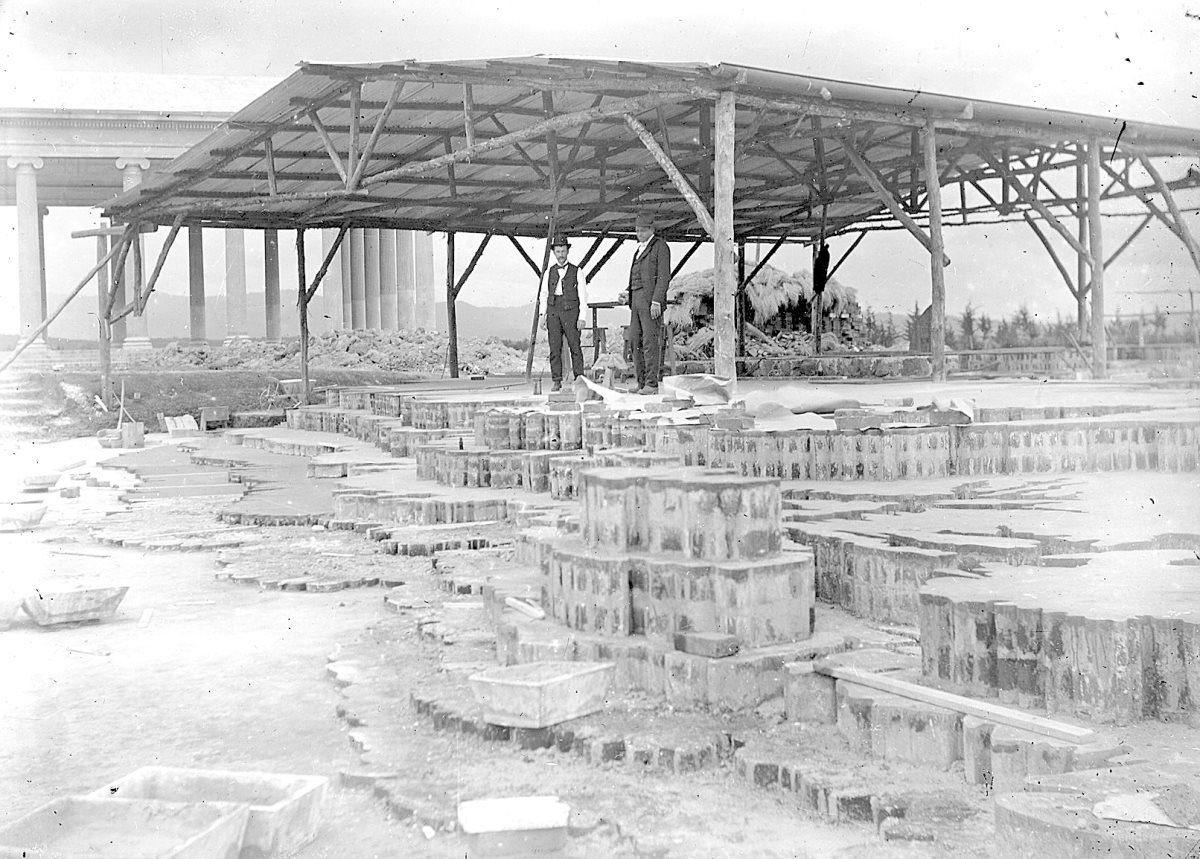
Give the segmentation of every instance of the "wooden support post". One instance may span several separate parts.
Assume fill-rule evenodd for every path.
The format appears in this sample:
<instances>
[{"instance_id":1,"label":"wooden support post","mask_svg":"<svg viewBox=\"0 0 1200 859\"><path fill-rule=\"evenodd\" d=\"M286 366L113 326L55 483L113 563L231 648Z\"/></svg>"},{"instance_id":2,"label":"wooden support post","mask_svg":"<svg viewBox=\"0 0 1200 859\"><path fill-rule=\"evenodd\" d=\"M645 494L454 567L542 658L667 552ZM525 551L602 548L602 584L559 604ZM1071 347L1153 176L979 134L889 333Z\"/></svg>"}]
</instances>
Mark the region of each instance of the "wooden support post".
<instances>
[{"instance_id":1,"label":"wooden support post","mask_svg":"<svg viewBox=\"0 0 1200 859\"><path fill-rule=\"evenodd\" d=\"M301 405L308 405L310 401L309 348L309 327L308 310L310 295L307 282L306 272L304 228L297 228L296 235L298 298L301 384ZM344 226L341 235L344 235L346 228Z\"/></svg>"},{"instance_id":2,"label":"wooden support post","mask_svg":"<svg viewBox=\"0 0 1200 859\"><path fill-rule=\"evenodd\" d=\"M273 138L269 135L264 141L265 161L266 161L268 184L268 191L271 196L278 195L278 190L274 155Z\"/></svg>"},{"instance_id":3,"label":"wooden support post","mask_svg":"<svg viewBox=\"0 0 1200 859\"><path fill-rule=\"evenodd\" d=\"M100 370L100 398L107 405L110 399L110 391L108 383L111 371L111 330L104 319L109 286L109 269L107 263L111 259L109 235L96 235L97 285L98 304L97 308L99 360ZM117 247L114 241L112 248Z\"/></svg>"},{"instance_id":4,"label":"wooden support post","mask_svg":"<svg viewBox=\"0 0 1200 859\"><path fill-rule=\"evenodd\" d=\"M1076 275L1075 286L1072 291L1076 299L1077 319L1077 337L1083 339L1087 336L1088 326L1088 309L1089 273L1090 269L1088 255L1076 251ZM1079 244L1086 247L1088 231L1086 208L1086 155L1083 144L1078 144L1078 158L1075 171L1077 216L1077 236Z\"/></svg>"},{"instance_id":5,"label":"wooden support post","mask_svg":"<svg viewBox=\"0 0 1200 859\"><path fill-rule=\"evenodd\" d=\"M463 83L463 90L464 122L465 130L465 140L468 148L473 147L476 141L475 134L474 117L473 119L474 107L472 85L469 83Z\"/></svg>"},{"instance_id":6,"label":"wooden support post","mask_svg":"<svg viewBox=\"0 0 1200 859\"><path fill-rule=\"evenodd\" d=\"M734 313L734 303L737 285L735 263L734 225L735 142L736 97L734 92L720 92L716 101L715 122L714 209L714 327L715 331L714 366L715 376L736 380L736 333Z\"/></svg>"},{"instance_id":7,"label":"wooden support post","mask_svg":"<svg viewBox=\"0 0 1200 859\"><path fill-rule=\"evenodd\" d=\"M738 287L735 297L735 309L737 328L737 355L745 357L745 342L747 299L743 287L746 277L746 267L745 244L744 240L738 240L736 244L737 260L737 272L736 276Z\"/></svg>"},{"instance_id":8,"label":"wooden support post","mask_svg":"<svg viewBox=\"0 0 1200 859\"><path fill-rule=\"evenodd\" d=\"M451 378L459 378L456 303L455 274L455 233L451 230L447 235L446 264L446 303L448 338L448 355L447 360Z\"/></svg>"},{"instance_id":9,"label":"wooden support post","mask_svg":"<svg viewBox=\"0 0 1200 859\"><path fill-rule=\"evenodd\" d=\"M695 190L660 146L643 124L630 114L625 114L624 121L640 140L666 174L672 183L696 214L697 219L708 235L713 237L714 229L713 218Z\"/></svg>"},{"instance_id":10,"label":"wooden support post","mask_svg":"<svg viewBox=\"0 0 1200 859\"><path fill-rule=\"evenodd\" d=\"M1107 377L1107 347L1104 317L1104 281L1102 231L1100 204L1100 141L1094 137L1088 140L1087 177L1089 244L1091 267L1091 284L1090 288L1092 319L1093 376L1101 380Z\"/></svg>"},{"instance_id":11,"label":"wooden support post","mask_svg":"<svg viewBox=\"0 0 1200 859\"><path fill-rule=\"evenodd\" d=\"M710 104L706 101L700 104L698 115L699 142L702 154L697 182L700 194L706 209L710 209L712 205L713 173L712 148L712 109Z\"/></svg>"},{"instance_id":12,"label":"wooden support post","mask_svg":"<svg viewBox=\"0 0 1200 859\"><path fill-rule=\"evenodd\" d=\"M530 339L527 356L526 381L531 380L534 354L537 338L538 324L540 317L540 309L542 282L549 263L551 251L551 244L556 226L555 218L549 220L541 267L536 268L538 275L538 282L533 310Z\"/></svg>"},{"instance_id":13,"label":"wooden support post","mask_svg":"<svg viewBox=\"0 0 1200 859\"><path fill-rule=\"evenodd\" d=\"M940 186L938 182L937 155L937 142L933 123L931 119L927 124L924 133L925 176L929 215L932 294L931 327L931 349L932 377L934 382L944 382L946 378L945 355L945 291L944 268L939 262L944 259Z\"/></svg>"}]
</instances>

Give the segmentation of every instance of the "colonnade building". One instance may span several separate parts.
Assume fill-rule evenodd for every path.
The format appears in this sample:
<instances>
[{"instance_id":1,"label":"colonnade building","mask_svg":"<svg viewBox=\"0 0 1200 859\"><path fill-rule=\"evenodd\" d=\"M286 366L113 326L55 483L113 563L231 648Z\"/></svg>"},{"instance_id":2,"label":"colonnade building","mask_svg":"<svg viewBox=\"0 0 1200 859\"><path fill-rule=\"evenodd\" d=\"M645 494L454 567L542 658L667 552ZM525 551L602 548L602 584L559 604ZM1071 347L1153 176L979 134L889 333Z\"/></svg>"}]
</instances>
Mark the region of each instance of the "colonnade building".
<instances>
[{"instance_id":1,"label":"colonnade building","mask_svg":"<svg viewBox=\"0 0 1200 859\"><path fill-rule=\"evenodd\" d=\"M150 171L162 166L191 147L267 86L261 78L243 79L167 76L146 76L110 75L106 81L69 76L39 91L41 98L27 99L0 92L0 205L16 207L16 272L6 272L5 282L17 285L19 334L23 340L48 318L45 219L50 207L98 207L121 191L136 187ZM314 314L314 329L433 330L436 326L436 294L430 233L381 229L354 229L346 236L336 262L322 281L319 314ZM265 300L265 335L270 341L299 333L281 331L279 232L191 227L187 229L189 336L194 341L247 338L247 301L248 275L246 263L247 241L262 241L262 288ZM155 334L152 302L142 315L131 314L113 328L114 347L148 347ZM209 331L205 301L221 290L226 299L226 331ZM204 246L207 241L224 242L225 271L205 271ZM89 88L126 95L102 99L116 107L89 108ZM84 275L92 261L81 243L77 275ZM171 109L181 103L195 106L216 103L228 110ZM106 255L111 237L95 236L97 257ZM162 107L133 109L128 99L130 91L139 105L158 99ZM107 291L113 273L105 270L97 282ZM322 231L325 249L336 239L336 231ZM114 306L124 306L129 297L118 293ZM4 101L34 104L5 108ZM127 268L135 263L129 254Z\"/></svg>"}]
</instances>

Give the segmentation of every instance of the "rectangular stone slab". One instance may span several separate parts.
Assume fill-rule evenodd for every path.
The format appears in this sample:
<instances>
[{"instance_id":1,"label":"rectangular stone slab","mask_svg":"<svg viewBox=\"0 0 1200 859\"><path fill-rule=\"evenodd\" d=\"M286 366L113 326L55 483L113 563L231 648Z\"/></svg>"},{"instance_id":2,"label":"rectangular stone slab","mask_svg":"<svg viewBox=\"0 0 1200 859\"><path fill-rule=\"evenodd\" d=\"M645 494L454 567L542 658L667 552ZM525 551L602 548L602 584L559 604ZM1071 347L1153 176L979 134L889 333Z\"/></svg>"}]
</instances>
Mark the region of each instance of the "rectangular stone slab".
<instances>
[{"instance_id":1,"label":"rectangular stone slab","mask_svg":"<svg viewBox=\"0 0 1200 859\"><path fill-rule=\"evenodd\" d=\"M544 728L601 710L614 672L614 665L609 663L543 661L490 669L471 676L469 683L483 710L483 717L488 723L523 728Z\"/></svg>"},{"instance_id":2,"label":"rectangular stone slab","mask_svg":"<svg viewBox=\"0 0 1200 859\"><path fill-rule=\"evenodd\" d=\"M97 620L107 620L113 616L128 590L127 585L118 587L94 588L41 593L23 600L23 608L39 626L49 626L58 624Z\"/></svg>"}]
</instances>

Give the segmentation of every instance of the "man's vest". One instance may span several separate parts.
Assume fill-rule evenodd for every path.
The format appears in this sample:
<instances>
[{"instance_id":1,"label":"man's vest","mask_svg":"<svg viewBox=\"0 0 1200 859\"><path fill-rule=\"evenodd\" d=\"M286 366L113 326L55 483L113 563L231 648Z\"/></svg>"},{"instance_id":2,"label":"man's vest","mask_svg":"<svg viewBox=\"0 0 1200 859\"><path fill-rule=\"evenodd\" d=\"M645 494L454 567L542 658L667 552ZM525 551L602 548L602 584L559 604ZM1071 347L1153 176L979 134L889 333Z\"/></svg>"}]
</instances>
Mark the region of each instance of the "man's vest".
<instances>
[{"instance_id":1,"label":"man's vest","mask_svg":"<svg viewBox=\"0 0 1200 859\"><path fill-rule=\"evenodd\" d=\"M629 289L630 293L645 288L653 290L655 285L656 263L644 264L648 260L656 260L658 236L654 236L647 244L643 254L636 253L630 270Z\"/></svg>"},{"instance_id":2,"label":"man's vest","mask_svg":"<svg viewBox=\"0 0 1200 859\"><path fill-rule=\"evenodd\" d=\"M560 281L558 265L550 268L547 283L548 289L547 306L567 311L578 310L580 306L578 291L578 266L568 263L565 267L565 274L561 277L562 289L562 296L555 296Z\"/></svg>"}]
</instances>

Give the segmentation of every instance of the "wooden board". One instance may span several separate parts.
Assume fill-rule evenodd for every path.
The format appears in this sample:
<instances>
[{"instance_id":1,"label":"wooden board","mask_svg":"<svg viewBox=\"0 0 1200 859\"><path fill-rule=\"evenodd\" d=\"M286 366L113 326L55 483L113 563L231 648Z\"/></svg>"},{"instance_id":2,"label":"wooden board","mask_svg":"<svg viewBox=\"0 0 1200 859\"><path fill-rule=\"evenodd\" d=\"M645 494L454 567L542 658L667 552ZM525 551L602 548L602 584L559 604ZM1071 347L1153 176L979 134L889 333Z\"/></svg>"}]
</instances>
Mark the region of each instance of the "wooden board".
<instances>
[{"instance_id":1,"label":"wooden board","mask_svg":"<svg viewBox=\"0 0 1200 859\"><path fill-rule=\"evenodd\" d=\"M1095 741L1098 737L1095 731L1041 717L1003 706L991 704L847 666L826 665L818 662L816 669L821 674L958 712L1068 742L1083 744Z\"/></svg>"}]
</instances>

